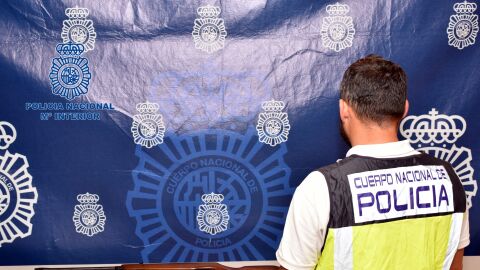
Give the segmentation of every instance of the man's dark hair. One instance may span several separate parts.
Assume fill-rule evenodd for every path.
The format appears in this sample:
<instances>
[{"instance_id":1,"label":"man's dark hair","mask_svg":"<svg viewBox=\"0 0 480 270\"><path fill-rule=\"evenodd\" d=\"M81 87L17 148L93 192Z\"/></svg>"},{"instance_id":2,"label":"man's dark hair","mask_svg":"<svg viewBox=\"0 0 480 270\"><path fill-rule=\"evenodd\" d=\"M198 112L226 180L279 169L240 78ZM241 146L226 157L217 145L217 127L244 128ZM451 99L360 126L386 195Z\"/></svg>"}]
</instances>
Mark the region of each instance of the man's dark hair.
<instances>
[{"instance_id":1,"label":"man's dark hair","mask_svg":"<svg viewBox=\"0 0 480 270\"><path fill-rule=\"evenodd\" d=\"M354 110L360 119L373 121L381 125L386 120L393 120L398 121L403 117L407 93L407 78L405 73L400 66L377 55L368 55L352 64L345 72L340 87L340 98L347 102Z\"/></svg>"}]
</instances>

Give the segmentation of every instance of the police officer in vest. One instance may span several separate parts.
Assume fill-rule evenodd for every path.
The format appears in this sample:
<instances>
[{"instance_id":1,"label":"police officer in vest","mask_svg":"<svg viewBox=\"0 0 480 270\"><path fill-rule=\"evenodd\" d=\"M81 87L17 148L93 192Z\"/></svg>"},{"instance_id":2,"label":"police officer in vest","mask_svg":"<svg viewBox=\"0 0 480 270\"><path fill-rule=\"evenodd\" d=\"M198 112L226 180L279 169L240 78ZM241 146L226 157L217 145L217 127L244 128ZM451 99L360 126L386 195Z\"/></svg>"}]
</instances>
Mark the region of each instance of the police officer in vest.
<instances>
[{"instance_id":1,"label":"police officer in vest","mask_svg":"<svg viewBox=\"0 0 480 270\"><path fill-rule=\"evenodd\" d=\"M309 174L296 190L289 209L283 235L276 257L281 266L288 269L397 269L401 270L422 269L462 269L463 250L469 243L469 228L465 193L462 185L451 165L444 161L414 150L407 141L399 141L397 134L399 123L408 110L406 74L399 65L375 55L370 55L353 63L345 72L340 87L339 111L343 134L352 146L345 158Z\"/></svg>"}]
</instances>

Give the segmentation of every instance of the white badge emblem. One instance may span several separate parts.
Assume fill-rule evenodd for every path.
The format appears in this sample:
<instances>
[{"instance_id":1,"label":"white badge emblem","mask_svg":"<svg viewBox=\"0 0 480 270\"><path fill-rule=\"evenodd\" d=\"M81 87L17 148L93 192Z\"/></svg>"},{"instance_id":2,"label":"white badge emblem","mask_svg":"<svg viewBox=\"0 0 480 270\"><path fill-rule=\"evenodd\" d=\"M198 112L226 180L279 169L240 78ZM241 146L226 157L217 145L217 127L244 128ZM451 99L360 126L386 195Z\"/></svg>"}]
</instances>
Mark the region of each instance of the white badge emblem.
<instances>
[{"instance_id":1,"label":"white badge emblem","mask_svg":"<svg viewBox=\"0 0 480 270\"><path fill-rule=\"evenodd\" d=\"M197 13L201 18L195 19L192 34L196 48L208 53L212 53L219 50L223 48L224 46L225 39L227 35L223 19L218 17L221 12L220 7L208 5L197 8Z\"/></svg>"},{"instance_id":2,"label":"white badge emblem","mask_svg":"<svg viewBox=\"0 0 480 270\"><path fill-rule=\"evenodd\" d=\"M163 121L162 115L155 113L159 110L159 105L155 103L151 103L147 101L146 103L140 103L136 105L137 111L141 113L133 116L133 121L134 119L131 129L132 134L134 138L134 142L145 147L150 148L159 144L163 143L163 138L165 131L165 127Z\"/></svg>"},{"instance_id":3,"label":"white badge emblem","mask_svg":"<svg viewBox=\"0 0 480 270\"><path fill-rule=\"evenodd\" d=\"M479 30L478 19L478 15L473 14L477 8L477 4L465 1L463 2L454 4L453 9L457 14L450 16L449 24L447 29L448 39L448 44L455 47L460 50L464 48L474 44L476 39L477 34Z\"/></svg>"},{"instance_id":4,"label":"white badge emblem","mask_svg":"<svg viewBox=\"0 0 480 270\"><path fill-rule=\"evenodd\" d=\"M324 17L321 29L322 42L323 46L331 49L338 52L348 47L352 46L355 33L352 17L346 15L349 11L349 5L337 3L332 5L327 5L326 10L330 16Z\"/></svg>"},{"instance_id":5,"label":"white badge emblem","mask_svg":"<svg viewBox=\"0 0 480 270\"><path fill-rule=\"evenodd\" d=\"M455 142L465 133L467 126L465 119L458 115L447 116L439 113L433 108L428 115L414 116L408 116L401 122L400 129L401 134L413 144L418 143L418 149L450 163L463 184L467 197L467 203L468 207L472 207L472 198L477 194L477 182L473 178L474 170L471 165L472 159L472 155L471 150L465 147L456 147Z\"/></svg>"},{"instance_id":6,"label":"white badge emblem","mask_svg":"<svg viewBox=\"0 0 480 270\"><path fill-rule=\"evenodd\" d=\"M66 8L65 13L69 18L68 20L64 20L62 30L61 36L64 44L70 42L83 45L86 52L94 49L94 45L96 37L96 34L94 29L92 20L87 20L86 17L88 16L89 12L87 8L81 8L77 7L73 8Z\"/></svg>"},{"instance_id":7,"label":"white badge emblem","mask_svg":"<svg viewBox=\"0 0 480 270\"><path fill-rule=\"evenodd\" d=\"M99 196L95 194L91 194L87 192L86 194L81 194L77 195L77 199L80 204L75 205L73 219L74 224L77 232L91 237L98 233L103 232L104 230L106 218L102 205L96 203L99 201Z\"/></svg>"},{"instance_id":8,"label":"white badge emblem","mask_svg":"<svg viewBox=\"0 0 480 270\"><path fill-rule=\"evenodd\" d=\"M272 101L263 102L262 107L266 112L260 113L258 121L256 128L259 136L259 141L263 143L268 144L271 146L275 146L288 140L288 136L290 128L290 126L287 113L281 111L286 107L283 101L270 100Z\"/></svg>"},{"instance_id":9,"label":"white badge emblem","mask_svg":"<svg viewBox=\"0 0 480 270\"><path fill-rule=\"evenodd\" d=\"M215 235L222 232L227 230L230 217L228 211L226 204L221 204L225 197L221 194L217 194L213 193L207 194L203 194L201 198L204 203L200 205L198 209L197 220L198 225L200 230L211 235Z\"/></svg>"},{"instance_id":10,"label":"white badge emblem","mask_svg":"<svg viewBox=\"0 0 480 270\"><path fill-rule=\"evenodd\" d=\"M11 154L7 149L15 140L17 135L16 130L13 125L7 122L0 121L0 247L5 243L11 243L17 238L24 238L32 234L32 225L31 220L34 214L33 206L37 203L38 194L36 188L32 186L32 177L28 171L29 164L25 156L17 153Z\"/></svg>"}]
</instances>

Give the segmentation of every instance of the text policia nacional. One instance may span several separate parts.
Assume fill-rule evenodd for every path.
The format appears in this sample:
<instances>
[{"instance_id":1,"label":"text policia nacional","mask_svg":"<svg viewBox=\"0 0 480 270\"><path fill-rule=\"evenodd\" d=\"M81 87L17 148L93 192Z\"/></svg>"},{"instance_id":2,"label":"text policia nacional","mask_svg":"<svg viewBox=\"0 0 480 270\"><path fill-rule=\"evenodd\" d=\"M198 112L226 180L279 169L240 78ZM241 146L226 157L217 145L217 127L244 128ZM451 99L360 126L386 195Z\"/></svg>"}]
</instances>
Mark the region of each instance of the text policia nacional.
<instances>
[{"instance_id":1,"label":"text policia nacional","mask_svg":"<svg viewBox=\"0 0 480 270\"><path fill-rule=\"evenodd\" d=\"M404 167L358 173L349 175L348 177L351 190L356 222L366 222L376 220L381 220L401 217L406 215L431 214L453 211L453 194L451 182L448 174L443 166L415 166L411 167Z\"/></svg>"}]
</instances>

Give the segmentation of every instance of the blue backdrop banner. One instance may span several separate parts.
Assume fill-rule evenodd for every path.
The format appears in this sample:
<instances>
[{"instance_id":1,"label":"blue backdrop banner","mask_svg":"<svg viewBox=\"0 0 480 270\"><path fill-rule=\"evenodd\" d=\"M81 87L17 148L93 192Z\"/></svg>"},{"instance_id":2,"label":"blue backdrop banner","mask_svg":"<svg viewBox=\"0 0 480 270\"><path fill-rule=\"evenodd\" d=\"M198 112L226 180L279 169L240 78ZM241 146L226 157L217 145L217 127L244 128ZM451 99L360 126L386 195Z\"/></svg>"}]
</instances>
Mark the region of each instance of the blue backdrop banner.
<instances>
[{"instance_id":1,"label":"blue backdrop banner","mask_svg":"<svg viewBox=\"0 0 480 270\"><path fill-rule=\"evenodd\" d=\"M465 187L470 215L471 243L464 253L470 256L480 256L480 199L477 194L480 165L480 61L480 49L476 41L479 29L477 4L469 1L372 0L358 1L243 1L239 0L169 1L44 1L8 0L0 3L0 265L92 264L110 263L273 260L280 241L289 204L294 190L309 172L343 157L348 147L339 134L338 103L340 81L346 68L358 58L374 53L398 63L406 70L408 77L410 112L400 126L399 137L410 140L413 146L451 163Z\"/></svg>"}]
</instances>

